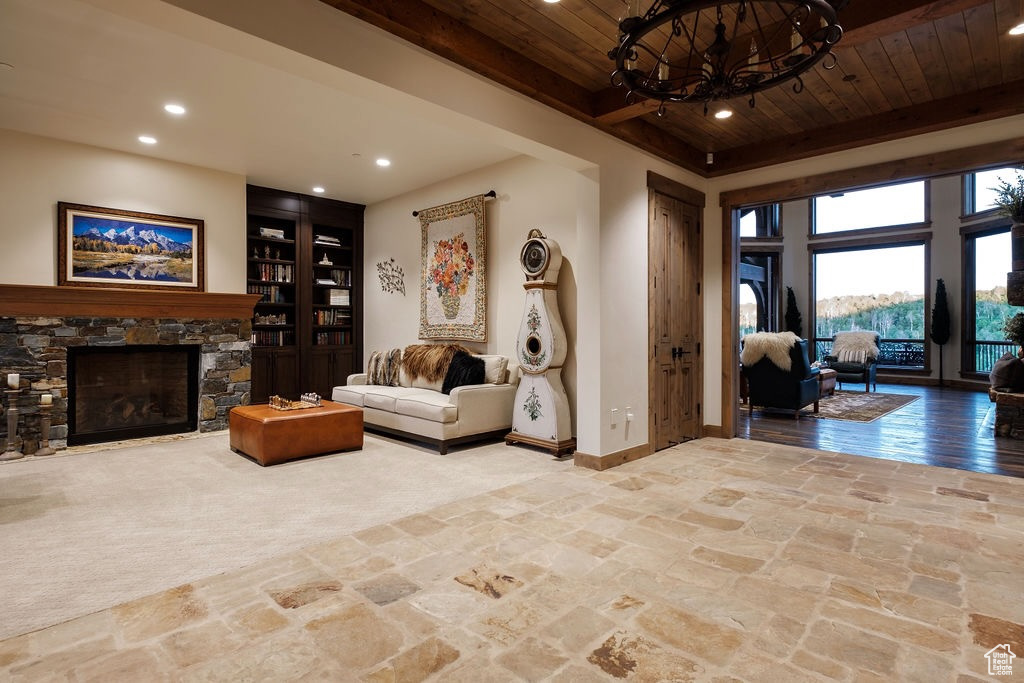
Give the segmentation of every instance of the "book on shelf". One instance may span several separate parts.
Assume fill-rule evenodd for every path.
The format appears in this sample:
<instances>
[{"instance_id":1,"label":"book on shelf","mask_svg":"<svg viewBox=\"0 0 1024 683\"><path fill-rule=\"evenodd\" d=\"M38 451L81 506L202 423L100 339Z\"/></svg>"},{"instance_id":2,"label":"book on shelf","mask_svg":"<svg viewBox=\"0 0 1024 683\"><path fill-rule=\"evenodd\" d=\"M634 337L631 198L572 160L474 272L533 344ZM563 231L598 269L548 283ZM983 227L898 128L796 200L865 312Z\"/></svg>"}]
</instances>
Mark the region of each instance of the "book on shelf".
<instances>
[{"instance_id":1,"label":"book on shelf","mask_svg":"<svg viewBox=\"0 0 1024 683\"><path fill-rule=\"evenodd\" d=\"M315 345L346 345L351 344L351 331L330 331L328 332L317 332L315 336Z\"/></svg>"},{"instance_id":2,"label":"book on shelf","mask_svg":"<svg viewBox=\"0 0 1024 683\"><path fill-rule=\"evenodd\" d=\"M337 269L331 269L330 275L336 285L345 286L351 286L351 270Z\"/></svg>"},{"instance_id":3,"label":"book on shelf","mask_svg":"<svg viewBox=\"0 0 1024 683\"><path fill-rule=\"evenodd\" d=\"M251 284L247 286L247 292L251 294L260 294L262 297L258 303L273 303L284 304L289 303L283 293L280 287L276 285L255 285Z\"/></svg>"},{"instance_id":4,"label":"book on shelf","mask_svg":"<svg viewBox=\"0 0 1024 683\"><path fill-rule=\"evenodd\" d=\"M346 289L332 289L328 291L328 303L333 306L350 306L350 292Z\"/></svg>"},{"instance_id":5,"label":"book on shelf","mask_svg":"<svg viewBox=\"0 0 1024 683\"><path fill-rule=\"evenodd\" d=\"M281 346L292 345L294 342L294 332L290 331L262 330L253 330L251 337L251 344L258 346Z\"/></svg>"},{"instance_id":6,"label":"book on shelf","mask_svg":"<svg viewBox=\"0 0 1024 683\"><path fill-rule=\"evenodd\" d=\"M339 284L338 282L333 279L329 278L316 278L316 284L321 285L335 286Z\"/></svg>"},{"instance_id":7,"label":"book on shelf","mask_svg":"<svg viewBox=\"0 0 1024 683\"><path fill-rule=\"evenodd\" d=\"M289 264L276 264L260 263L258 270L259 275L258 279L263 281L292 282L294 273L293 266Z\"/></svg>"},{"instance_id":8,"label":"book on shelf","mask_svg":"<svg viewBox=\"0 0 1024 683\"><path fill-rule=\"evenodd\" d=\"M344 311L336 309L319 309L313 312L313 323L318 326L347 325L351 325L351 315L349 311Z\"/></svg>"},{"instance_id":9,"label":"book on shelf","mask_svg":"<svg viewBox=\"0 0 1024 683\"><path fill-rule=\"evenodd\" d=\"M259 233L261 237L266 237L276 239L284 239L285 235L283 229L279 229L263 227L259 227Z\"/></svg>"},{"instance_id":10,"label":"book on shelf","mask_svg":"<svg viewBox=\"0 0 1024 683\"><path fill-rule=\"evenodd\" d=\"M315 243L333 246L341 246L340 239L336 237L328 235L316 234L314 240Z\"/></svg>"}]
</instances>

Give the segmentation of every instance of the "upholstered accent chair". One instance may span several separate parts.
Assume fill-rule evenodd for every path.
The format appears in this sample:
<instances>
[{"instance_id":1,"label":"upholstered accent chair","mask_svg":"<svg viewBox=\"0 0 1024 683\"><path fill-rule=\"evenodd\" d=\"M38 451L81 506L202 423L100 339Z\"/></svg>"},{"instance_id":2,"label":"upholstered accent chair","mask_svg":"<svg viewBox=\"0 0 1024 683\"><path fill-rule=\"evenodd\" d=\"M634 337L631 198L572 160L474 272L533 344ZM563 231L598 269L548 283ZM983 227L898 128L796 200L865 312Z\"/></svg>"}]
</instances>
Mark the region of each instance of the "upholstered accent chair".
<instances>
[{"instance_id":1,"label":"upholstered accent chair","mask_svg":"<svg viewBox=\"0 0 1024 683\"><path fill-rule=\"evenodd\" d=\"M867 331L836 332L833 340L831 353L824 358L829 367L837 371L837 382L865 383L865 392L870 391L872 385L877 392L876 374L877 370L877 360L880 353L880 336L877 332Z\"/></svg>"},{"instance_id":2,"label":"upholstered accent chair","mask_svg":"<svg viewBox=\"0 0 1024 683\"><path fill-rule=\"evenodd\" d=\"M818 412L819 387L818 369L811 367L808 354L808 342L790 332L776 333L762 332L744 336L741 354L742 372L748 383L748 404L752 414L755 406L793 411L794 418L798 418L801 410L812 403L814 412Z\"/></svg>"}]
</instances>

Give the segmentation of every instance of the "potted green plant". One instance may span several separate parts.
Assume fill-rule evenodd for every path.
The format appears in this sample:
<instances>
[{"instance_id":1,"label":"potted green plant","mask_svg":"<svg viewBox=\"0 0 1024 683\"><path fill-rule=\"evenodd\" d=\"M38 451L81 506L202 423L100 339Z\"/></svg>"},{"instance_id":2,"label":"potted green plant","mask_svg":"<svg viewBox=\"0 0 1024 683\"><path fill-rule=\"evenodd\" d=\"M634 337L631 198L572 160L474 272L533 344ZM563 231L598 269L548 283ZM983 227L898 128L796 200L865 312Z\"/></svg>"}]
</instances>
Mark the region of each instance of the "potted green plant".
<instances>
[{"instance_id":1,"label":"potted green plant","mask_svg":"<svg viewBox=\"0 0 1024 683\"><path fill-rule=\"evenodd\" d=\"M1003 330L1008 340L1018 345L1017 357L1024 357L1024 313L1018 313L1006 319L1004 325Z\"/></svg>"},{"instance_id":2,"label":"potted green plant","mask_svg":"<svg viewBox=\"0 0 1024 683\"><path fill-rule=\"evenodd\" d=\"M991 188L996 194L994 201L999 213L1008 217L1017 224L1024 223L1024 176L1017 170L1016 177L1016 182L1012 183L1003 178L996 187Z\"/></svg>"}]
</instances>

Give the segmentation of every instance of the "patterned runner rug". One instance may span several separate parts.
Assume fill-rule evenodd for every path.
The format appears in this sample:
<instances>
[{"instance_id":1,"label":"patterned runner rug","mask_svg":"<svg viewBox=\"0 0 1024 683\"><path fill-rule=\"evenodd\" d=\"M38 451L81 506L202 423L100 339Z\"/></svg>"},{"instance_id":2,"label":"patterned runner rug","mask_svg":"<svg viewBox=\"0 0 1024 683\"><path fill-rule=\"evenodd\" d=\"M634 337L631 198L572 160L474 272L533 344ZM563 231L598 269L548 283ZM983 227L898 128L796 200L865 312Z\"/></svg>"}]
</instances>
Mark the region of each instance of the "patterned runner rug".
<instances>
[{"instance_id":1,"label":"patterned runner rug","mask_svg":"<svg viewBox=\"0 0 1024 683\"><path fill-rule=\"evenodd\" d=\"M847 391L837 390L834 396L826 396L820 400L818 414L811 412L810 407L803 412L801 416L859 422L871 422L917 400L918 396L857 391Z\"/></svg>"}]
</instances>

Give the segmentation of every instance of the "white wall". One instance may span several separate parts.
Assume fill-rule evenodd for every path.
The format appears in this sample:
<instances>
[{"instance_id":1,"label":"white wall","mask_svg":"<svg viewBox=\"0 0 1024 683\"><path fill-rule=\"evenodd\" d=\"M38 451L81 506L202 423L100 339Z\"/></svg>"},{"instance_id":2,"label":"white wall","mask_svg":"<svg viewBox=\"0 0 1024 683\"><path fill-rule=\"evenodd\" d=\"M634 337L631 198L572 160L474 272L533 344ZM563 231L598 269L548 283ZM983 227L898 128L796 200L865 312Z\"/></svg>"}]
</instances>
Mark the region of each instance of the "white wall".
<instances>
[{"instance_id":1,"label":"white wall","mask_svg":"<svg viewBox=\"0 0 1024 683\"><path fill-rule=\"evenodd\" d=\"M576 274L578 197L576 172L523 156L367 207L365 214L364 269L366 276L364 300L364 354L418 343L421 270L421 226L411 212L495 190L498 197L486 201L487 223L487 343L459 342L479 352L498 353L515 358L515 339L523 313L525 277L519 267L518 255L530 229L537 228L559 244L564 258L559 277L558 303L570 348L561 374L572 406L576 406L577 380L577 283ZM393 259L405 274L405 295L385 292L379 283L377 264Z\"/></svg>"},{"instance_id":2,"label":"white wall","mask_svg":"<svg viewBox=\"0 0 1024 683\"><path fill-rule=\"evenodd\" d=\"M0 265L0 281L7 284L57 285L57 201L203 219L206 249L206 292L245 293L245 180L242 176L64 141L0 130Z\"/></svg>"}]
</instances>

